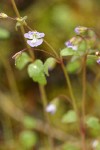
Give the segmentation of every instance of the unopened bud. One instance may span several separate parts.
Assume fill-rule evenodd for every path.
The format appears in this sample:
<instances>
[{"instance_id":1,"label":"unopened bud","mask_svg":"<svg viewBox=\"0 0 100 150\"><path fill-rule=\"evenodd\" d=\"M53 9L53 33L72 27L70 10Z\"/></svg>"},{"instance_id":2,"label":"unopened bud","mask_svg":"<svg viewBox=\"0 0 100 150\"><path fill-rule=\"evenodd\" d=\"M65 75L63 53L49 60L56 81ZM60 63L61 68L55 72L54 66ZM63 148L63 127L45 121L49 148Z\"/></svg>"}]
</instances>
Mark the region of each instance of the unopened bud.
<instances>
[{"instance_id":1,"label":"unopened bud","mask_svg":"<svg viewBox=\"0 0 100 150\"><path fill-rule=\"evenodd\" d=\"M8 16L8 15L4 13L0 13L0 18L7 18Z\"/></svg>"},{"instance_id":2,"label":"unopened bud","mask_svg":"<svg viewBox=\"0 0 100 150\"><path fill-rule=\"evenodd\" d=\"M96 51L95 54L96 56L100 56L100 52L98 51Z\"/></svg>"},{"instance_id":3,"label":"unopened bud","mask_svg":"<svg viewBox=\"0 0 100 150\"><path fill-rule=\"evenodd\" d=\"M75 31L76 34L81 34L87 31L89 29L87 27L79 26L77 27L76 27L74 31Z\"/></svg>"}]
</instances>

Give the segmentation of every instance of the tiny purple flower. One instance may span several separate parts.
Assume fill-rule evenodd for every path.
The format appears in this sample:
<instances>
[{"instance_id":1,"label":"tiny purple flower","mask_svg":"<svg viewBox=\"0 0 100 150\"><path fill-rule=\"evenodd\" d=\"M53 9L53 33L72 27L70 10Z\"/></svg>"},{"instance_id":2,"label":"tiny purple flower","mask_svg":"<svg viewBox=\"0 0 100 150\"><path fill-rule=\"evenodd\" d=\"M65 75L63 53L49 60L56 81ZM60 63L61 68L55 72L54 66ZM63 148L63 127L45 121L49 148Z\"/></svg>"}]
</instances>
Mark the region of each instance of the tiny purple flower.
<instances>
[{"instance_id":1,"label":"tiny purple flower","mask_svg":"<svg viewBox=\"0 0 100 150\"><path fill-rule=\"evenodd\" d=\"M66 41L68 42L65 42L65 44L68 48L72 48L71 49L76 51L78 47L76 46L78 45L73 45L70 41Z\"/></svg>"},{"instance_id":2,"label":"tiny purple flower","mask_svg":"<svg viewBox=\"0 0 100 150\"><path fill-rule=\"evenodd\" d=\"M87 27L79 26L77 27L76 27L74 31L75 31L76 34L80 34L85 32L88 28Z\"/></svg>"},{"instance_id":3,"label":"tiny purple flower","mask_svg":"<svg viewBox=\"0 0 100 150\"><path fill-rule=\"evenodd\" d=\"M30 40L27 40L27 43L32 47L36 47L42 44L43 42L43 37L46 35L44 33L40 33L36 31L29 31L29 32L24 34L24 37Z\"/></svg>"},{"instance_id":4,"label":"tiny purple flower","mask_svg":"<svg viewBox=\"0 0 100 150\"><path fill-rule=\"evenodd\" d=\"M53 114L56 112L56 105L52 103L50 103L46 108L46 112Z\"/></svg>"},{"instance_id":5,"label":"tiny purple flower","mask_svg":"<svg viewBox=\"0 0 100 150\"><path fill-rule=\"evenodd\" d=\"M97 61L97 62L100 66L100 57Z\"/></svg>"}]
</instances>

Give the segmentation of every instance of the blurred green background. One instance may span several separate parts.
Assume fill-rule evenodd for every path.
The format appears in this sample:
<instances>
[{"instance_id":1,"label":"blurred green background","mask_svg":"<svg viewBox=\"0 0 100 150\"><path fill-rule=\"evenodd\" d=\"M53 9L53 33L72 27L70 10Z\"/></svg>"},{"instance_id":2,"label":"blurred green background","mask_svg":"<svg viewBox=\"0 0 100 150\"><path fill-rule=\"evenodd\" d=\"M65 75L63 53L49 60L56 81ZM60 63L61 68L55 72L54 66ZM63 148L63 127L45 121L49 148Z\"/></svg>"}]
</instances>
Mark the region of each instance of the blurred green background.
<instances>
[{"instance_id":1,"label":"blurred green background","mask_svg":"<svg viewBox=\"0 0 100 150\"><path fill-rule=\"evenodd\" d=\"M16 31L15 28L15 22L11 20L7 19L0 19L0 150L38 150L48 150L50 149L48 145L47 136L49 132L44 121L43 108L39 91L38 84L33 82L28 76L26 68L21 71L17 70L15 67L14 61L12 57L15 53L25 48L25 44L22 36L20 30ZM44 32L46 40L56 49L58 54L61 49L65 47L64 44L68 39L75 35L74 28L79 25L93 28L99 37L100 35L100 0L62 0L15 0L17 6L21 16L28 16L27 22L32 29L35 29L40 32ZM52 126L49 130L53 132L53 136L55 144L55 150L75 150L75 148L68 148L68 145L64 147L67 142L76 143L78 146L77 138L79 138L75 129L75 125L71 125L63 124L61 120L64 113L71 108L69 102L62 96L59 107L56 114L50 117ZM92 64L87 67L87 97L86 112L90 114L94 114L100 117L100 66L95 63L89 63ZM46 90L48 99L48 103L60 95L68 94L66 90L65 80L63 74L59 65L57 65L55 69L50 72L50 77L47 78L48 82L46 86ZM80 107L81 89L82 91L81 78L81 74L78 70L78 72L70 73L70 77L73 84L74 93L78 100L77 102ZM0 0L0 12L4 12L9 16L16 18L16 15L14 11L10 0ZM36 57L44 60L48 56L40 52L35 52ZM92 135L90 131L88 134L89 140L94 138L98 135L99 139L99 133L95 132ZM44 44L39 48L47 50L50 49ZM26 32L28 31L26 28Z\"/></svg>"}]
</instances>

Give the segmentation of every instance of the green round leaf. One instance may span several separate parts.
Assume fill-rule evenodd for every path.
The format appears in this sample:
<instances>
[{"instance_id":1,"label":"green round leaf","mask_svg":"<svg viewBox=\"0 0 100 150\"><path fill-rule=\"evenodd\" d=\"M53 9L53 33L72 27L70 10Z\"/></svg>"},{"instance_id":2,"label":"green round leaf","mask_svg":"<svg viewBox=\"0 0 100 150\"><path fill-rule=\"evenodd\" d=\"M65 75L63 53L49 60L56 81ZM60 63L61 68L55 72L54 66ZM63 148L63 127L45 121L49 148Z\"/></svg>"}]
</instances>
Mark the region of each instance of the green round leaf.
<instances>
[{"instance_id":1,"label":"green round leaf","mask_svg":"<svg viewBox=\"0 0 100 150\"><path fill-rule=\"evenodd\" d=\"M80 62L76 60L77 61L69 62L67 65L67 70L69 73L73 73L77 71L80 67Z\"/></svg>"},{"instance_id":2,"label":"green round leaf","mask_svg":"<svg viewBox=\"0 0 100 150\"><path fill-rule=\"evenodd\" d=\"M28 67L28 71L29 77L30 77L34 80L33 81L40 83L39 84L45 85L46 83L46 78L44 74L44 68L43 64L41 60L36 60L35 62L30 64Z\"/></svg>"},{"instance_id":3,"label":"green round leaf","mask_svg":"<svg viewBox=\"0 0 100 150\"><path fill-rule=\"evenodd\" d=\"M0 28L0 39L5 39L9 38L10 34L11 33L7 30L2 28Z\"/></svg>"},{"instance_id":4,"label":"green round leaf","mask_svg":"<svg viewBox=\"0 0 100 150\"><path fill-rule=\"evenodd\" d=\"M31 131L27 130L22 132L21 133L19 137L19 139L23 147L29 149L33 147L37 142L37 137L35 133Z\"/></svg>"},{"instance_id":5,"label":"green round leaf","mask_svg":"<svg viewBox=\"0 0 100 150\"><path fill-rule=\"evenodd\" d=\"M73 123L77 121L77 117L75 111L71 110L69 111L63 116L62 121L64 123Z\"/></svg>"},{"instance_id":6,"label":"green round leaf","mask_svg":"<svg viewBox=\"0 0 100 150\"><path fill-rule=\"evenodd\" d=\"M19 70L23 69L26 65L28 63L32 60L31 59L27 53L24 52L22 53L15 58L15 62L16 68L20 69Z\"/></svg>"},{"instance_id":7,"label":"green round leaf","mask_svg":"<svg viewBox=\"0 0 100 150\"><path fill-rule=\"evenodd\" d=\"M32 117L28 116L24 116L23 120L23 124L26 128L33 129L35 126L36 128L36 120Z\"/></svg>"},{"instance_id":8,"label":"green round leaf","mask_svg":"<svg viewBox=\"0 0 100 150\"><path fill-rule=\"evenodd\" d=\"M60 55L62 56L66 56L75 55L76 53L76 51L75 51L70 48L63 48L65 49L61 50Z\"/></svg>"},{"instance_id":9,"label":"green round leaf","mask_svg":"<svg viewBox=\"0 0 100 150\"><path fill-rule=\"evenodd\" d=\"M89 117L86 119L86 123L88 127L96 130L100 130L100 126L99 119L93 116L90 117Z\"/></svg>"},{"instance_id":10,"label":"green round leaf","mask_svg":"<svg viewBox=\"0 0 100 150\"><path fill-rule=\"evenodd\" d=\"M51 57L47 59L44 64L44 71L47 76L49 76L48 70L51 70L55 67L56 61L53 57Z\"/></svg>"}]
</instances>

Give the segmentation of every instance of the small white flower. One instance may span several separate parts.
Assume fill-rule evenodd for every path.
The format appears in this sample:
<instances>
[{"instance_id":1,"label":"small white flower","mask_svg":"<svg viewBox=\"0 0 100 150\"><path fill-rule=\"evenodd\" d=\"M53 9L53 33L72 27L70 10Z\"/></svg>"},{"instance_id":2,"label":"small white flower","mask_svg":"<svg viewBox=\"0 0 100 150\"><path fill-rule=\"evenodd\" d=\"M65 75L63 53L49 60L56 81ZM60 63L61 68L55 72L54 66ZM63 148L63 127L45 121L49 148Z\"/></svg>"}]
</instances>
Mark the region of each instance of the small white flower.
<instances>
[{"instance_id":1,"label":"small white flower","mask_svg":"<svg viewBox=\"0 0 100 150\"><path fill-rule=\"evenodd\" d=\"M48 105L47 104L46 111L47 112L53 114L56 112L56 105L52 103Z\"/></svg>"},{"instance_id":2,"label":"small white flower","mask_svg":"<svg viewBox=\"0 0 100 150\"><path fill-rule=\"evenodd\" d=\"M43 37L46 35L44 33L40 33L36 31L29 31L29 32L24 34L24 37L28 39L27 42L31 47L36 47L42 44L43 42Z\"/></svg>"}]
</instances>

